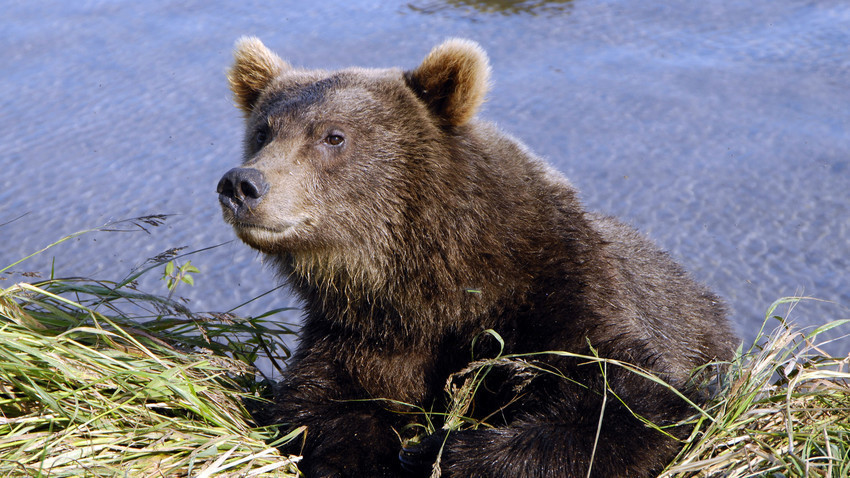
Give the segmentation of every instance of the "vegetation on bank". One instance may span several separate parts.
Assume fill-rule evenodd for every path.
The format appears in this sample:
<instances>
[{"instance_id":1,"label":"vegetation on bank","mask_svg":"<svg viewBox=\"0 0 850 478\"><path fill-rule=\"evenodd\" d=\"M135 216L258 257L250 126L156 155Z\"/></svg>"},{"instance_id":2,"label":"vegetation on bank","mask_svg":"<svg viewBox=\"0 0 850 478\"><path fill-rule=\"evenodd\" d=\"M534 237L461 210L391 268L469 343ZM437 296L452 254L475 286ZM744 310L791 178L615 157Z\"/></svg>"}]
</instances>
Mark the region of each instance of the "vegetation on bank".
<instances>
[{"instance_id":1,"label":"vegetation on bank","mask_svg":"<svg viewBox=\"0 0 850 478\"><path fill-rule=\"evenodd\" d=\"M241 317L233 313L192 313L175 294L178 287L193 283L192 275L199 271L174 249L151 259L120 281L52 277L28 283L22 281L0 290L0 476L63 477L100 476L165 477L217 477L230 476L283 477L296 476L295 459L279 456L274 442L282 439L275 430L254 427L242 399L258 395L263 385L251 365L258 357L286 355L282 337L291 331L261 317ZM143 274L162 274L162 294L139 291L137 281ZM97 230L158 226L162 217L148 217L105 226Z\"/></svg>"},{"instance_id":2,"label":"vegetation on bank","mask_svg":"<svg viewBox=\"0 0 850 478\"><path fill-rule=\"evenodd\" d=\"M843 357L831 357L819 348L818 336L829 329L847 324L850 320L834 321L807 333L789 326L782 317L774 315L779 306L797 304L801 298L784 298L772 304L768 311L766 325L774 317L781 324L770 334L760 334L756 345L739 356L722 379L726 385L720 394L703 409L705 413L697 416L697 426L680 454L660 477L825 477L836 478L850 476L850 351Z\"/></svg>"},{"instance_id":3,"label":"vegetation on bank","mask_svg":"<svg viewBox=\"0 0 850 478\"><path fill-rule=\"evenodd\" d=\"M199 271L179 251L169 251L148 261L121 281L52 277L0 287L0 476L99 476L284 477L297 476L297 457L280 456L274 445L297 436L298 430L283 437L276 429L254 427L243 399L260 397L266 384L251 364L264 357L276 362L288 354L282 339L293 331L274 323L275 310L258 317L241 317L235 313L198 313L190 311L174 291L192 284ZM796 331L780 319L778 328L741 355L718 381L720 393L693 418L697 426L677 459L661 476L666 477L764 476L771 477L850 477L850 356L831 358L817 347L819 333L849 321L833 322L811 332ZM455 427L477 426L462 418L468 398L475 387L474 378L453 389L453 416L445 421ZM158 274L164 279L161 294L140 291L136 280L144 274ZM108 225L99 231L125 226L145 228L158 225L163 218L154 216ZM778 300L767 313L770 324L780 306L796 303L798 298ZM26 270L22 260L0 271ZM480 376L475 370L467 370L464 377ZM480 371L497 364L481 362ZM503 356L500 363L520 358Z\"/></svg>"}]
</instances>

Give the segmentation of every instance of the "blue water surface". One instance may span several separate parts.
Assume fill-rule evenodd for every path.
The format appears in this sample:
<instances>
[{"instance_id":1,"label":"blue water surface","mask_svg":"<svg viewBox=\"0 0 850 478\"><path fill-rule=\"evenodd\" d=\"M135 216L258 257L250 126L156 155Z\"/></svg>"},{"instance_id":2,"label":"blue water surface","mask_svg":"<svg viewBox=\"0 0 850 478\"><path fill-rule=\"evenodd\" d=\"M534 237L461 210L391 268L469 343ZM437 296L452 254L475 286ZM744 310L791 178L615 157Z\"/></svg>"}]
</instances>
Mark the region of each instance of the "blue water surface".
<instances>
[{"instance_id":1,"label":"blue water surface","mask_svg":"<svg viewBox=\"0 0 850 478\"><path fill-rule=\"evenodd\" d=\"M477 40L491 56L494 85L481 116L495 121L565 173L580 190L587 207L623 217L665 247L696 276L725 298L739 333L750 342L762 324L767 306L784 295L806 295L824 300L800 303L789 316L799 324L811 326L850 316L850 41L850 3L830 0L680 1L477 1L473 0L281 2L161 1L112 1L77 2L3 1L0 23L0 167L0 268L69 233L115 220L150 214L175 214L163 226L142 232L83 235L17 267L0 285L21 279L24 271L116 279L163 250L185 246L187 251L225 244L191 259L202 271L194 286L179 289L194 310L227 310L279 284L258 255L237 241L220 217L215 186L221 174L240 161L242 124L223 77L236 37L253 34L297 66L332 68L354 65L414 67L435 44L456 35ZM295 303L281 291L239 309L245 315ZM833 353L848 354L850 341L844 337L826 346ZM164 291L164 285L151 276L143 286ZM835 339L850 332L846 325L830 333ZM297 311L280 318L297 322Z\"/></svg>"}]
</instances>

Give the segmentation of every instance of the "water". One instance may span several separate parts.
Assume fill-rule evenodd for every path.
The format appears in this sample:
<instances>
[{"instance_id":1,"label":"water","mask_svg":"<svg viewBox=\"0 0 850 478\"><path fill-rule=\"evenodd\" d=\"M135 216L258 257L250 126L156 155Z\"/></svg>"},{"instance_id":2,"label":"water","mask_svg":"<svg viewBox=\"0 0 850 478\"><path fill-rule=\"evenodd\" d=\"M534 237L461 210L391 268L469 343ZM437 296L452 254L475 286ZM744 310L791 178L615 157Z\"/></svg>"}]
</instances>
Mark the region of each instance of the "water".
<instances>
[{"instance_id":1,"label":"water","mask_svg":"<svg viewBox=\"0 0 850 478\"><path fill-rule=\"evenodd\" d=\"M80 237L22 265L0 287L31 271L114 279L169 247L187 246L187 251L225 243L192 259L202 270L194 288L179 289L195 310L226 310L275 286L279 282L222 222L214 188L220 175L240 160L241 123L223 78L235 38L251 33L296 65L331 68L353 65L415 67L432 46L453 35L478 40L491 56L494 86L482 115L497 122L563 171L580 190L588 207L622 217L644 231L727 300L739 333L751 341L772 301L786 295L803 294L832 302L805 302L792 311L792 319L807 326L850 316L850 98L850 4L845 2L765 0L749 2L529 1L428 0L394 3L377 1L335 2L179 2L0 2L4 13L0 25L0 167L0 238L0 268L68 233L124 218L159 213L176 214L161 227L132 233L100 233ZM292 303L285 294L272 294L241 309L246 315ZM848 354L850 338L831 343L833 353ZM145 286L165 289L153 276ZM830 336L850 333L848 326Z\"/></svg>"}]
</instances>

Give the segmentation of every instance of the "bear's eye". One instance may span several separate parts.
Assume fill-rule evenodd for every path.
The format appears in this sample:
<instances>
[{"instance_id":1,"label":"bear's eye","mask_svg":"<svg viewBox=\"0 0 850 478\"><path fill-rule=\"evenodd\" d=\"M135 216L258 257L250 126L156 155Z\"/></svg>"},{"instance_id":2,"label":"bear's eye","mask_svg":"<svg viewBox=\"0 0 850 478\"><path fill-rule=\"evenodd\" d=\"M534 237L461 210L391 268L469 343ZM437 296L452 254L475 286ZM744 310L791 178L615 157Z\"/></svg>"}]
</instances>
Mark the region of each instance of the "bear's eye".
<instances>
[{"instance_id":1,"label":"bear's eye","mask_svg":"<svg viewBox=\"0 0 850 478\"><path fill-rule=\"evenodd\" d=\"M345 140L343 136L335 133L331 133L325 137L323 141L327 144L331 146L338 146L342 144Z\"/></svg>"},{"instance_id":2,"label":"bear's eye","mask_svg":"<svg viewBox=\"0 0 850 478\"><path fill-rule=\"evenodd\" d=\"M263 146L268 138L268 132L262 129L256 132L254 136L255 147L259 148Z\"/></svg>"}]
</instances>

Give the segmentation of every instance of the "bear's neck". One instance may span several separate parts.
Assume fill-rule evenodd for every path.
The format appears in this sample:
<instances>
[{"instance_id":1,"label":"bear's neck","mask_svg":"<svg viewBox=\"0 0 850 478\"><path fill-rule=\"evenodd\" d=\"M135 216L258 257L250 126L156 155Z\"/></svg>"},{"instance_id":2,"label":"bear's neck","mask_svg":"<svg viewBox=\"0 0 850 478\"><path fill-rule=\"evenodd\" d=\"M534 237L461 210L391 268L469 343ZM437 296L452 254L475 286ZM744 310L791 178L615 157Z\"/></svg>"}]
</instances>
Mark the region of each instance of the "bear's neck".
<instances>
[{"instance_id":1,"label":"bear's neck","mask_svg":"<svg viewBox=\"0 0 850 478\"><path fill-rule=\"evenodd\" d=\"M386 244L386 250L376 251L374 247L365 247L366 254L355 248L339 254L332 253L301 255L294 254L278 257L280 271L304 302L308 319L326 321L375 341L392 340L423 341L436 330L452 331L466 335L466 326L473 333L487 327L496 328L506 311L522 310L533 306L534 296L545 295L547 283L564 283L560 280L550 280L542 275L543 270L563 276L588 277L587 267L593 268L595 252L578 246L587 243L587 234L595 234L581 212L561 217L569 208L541 211L525 207L499 213L504 217L486 218L473 210L411 218L410 236L396 236L397 244Z\"/></svg>"}]
</instances>

